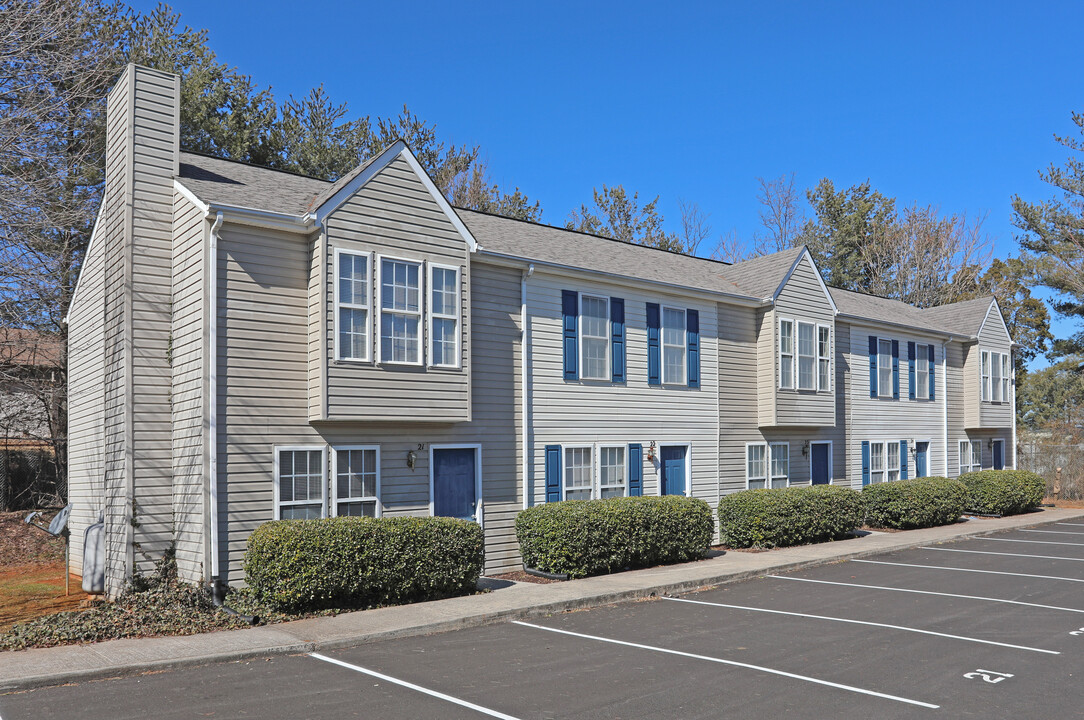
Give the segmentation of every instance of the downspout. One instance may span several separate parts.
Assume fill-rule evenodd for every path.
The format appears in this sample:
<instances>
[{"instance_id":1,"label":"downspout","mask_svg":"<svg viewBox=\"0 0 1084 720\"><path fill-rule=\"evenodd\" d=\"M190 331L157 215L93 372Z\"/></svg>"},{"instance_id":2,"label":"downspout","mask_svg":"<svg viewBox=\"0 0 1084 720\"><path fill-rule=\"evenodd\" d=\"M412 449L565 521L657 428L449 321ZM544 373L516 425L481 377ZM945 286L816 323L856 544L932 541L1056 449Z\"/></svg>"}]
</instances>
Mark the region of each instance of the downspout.
<instances>
[{"instance_id":1,"label":"downspout","mask_svg":"<svg viewBox=\"0 0 1084 720\"><path fill-rule=\"evenodd\" d=\"M1012 467L1013 471L1017 469L1017 415L1016 392L1016 382L1015 363L1010 361L1010 368L1014 371L1011 383L1012 393L1012 454L1013 452ZM1010 347L1010 353L1013 351Z\"/></svg>"},{"instance_id":2,"label":"downspout","mask_svg":"<svg viewBox=\"0 0 1084 720\"><path fill-rule=\"evenodd\" d=\"M218 212L209 233L208 264L208 344L207 351L208 373L208 484L209 488L210 560L211 590L214 598L220 598L219 538L219 529L217 463L218 438L217 429L217 362L218 358L217 337L218 234L223 221L223 212Z\"/></svg>"},{"instance_id":3,"label":"downspout","mask_svg":"<svg viewBox=\"0 0 1084 720\"><path fill-rule=\"evenodd\" d=\"M530 456L529 447L530 430L529 399L530 374L529 369L529 335L527 301L527 280L533 275L534 265L530 264L526 270L521 273L521 379L522 453L523 509L530 508L532 489L529 479Z\"/></svg>"},{"instance_id":4,"label":"downspout","mask_svg":"<svg viewBox=\"0 0 1084 720\"><path fill-rule=\"evenodd\" d=\"M948 356L947 355L947 341L942 341L942 383L941 387L943 423L943 443L944 477L949 477L949 456L948 433L948 417L947 406L949 391L947 379Z\"/></svg>"}]
</instances>

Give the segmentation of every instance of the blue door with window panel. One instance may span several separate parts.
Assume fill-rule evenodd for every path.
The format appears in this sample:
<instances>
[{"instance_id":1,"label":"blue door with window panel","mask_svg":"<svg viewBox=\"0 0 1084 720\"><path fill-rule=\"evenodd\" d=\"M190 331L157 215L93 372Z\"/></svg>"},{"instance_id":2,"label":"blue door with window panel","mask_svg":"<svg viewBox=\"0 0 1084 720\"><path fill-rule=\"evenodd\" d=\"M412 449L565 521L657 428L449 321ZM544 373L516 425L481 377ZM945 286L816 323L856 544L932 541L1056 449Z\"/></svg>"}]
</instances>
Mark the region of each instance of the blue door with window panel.
<instances>
[{"instance_id":1,"label":"blue door with window panel","mask_svg":"<svg viewBox=\"0 0 1084 720\"><path fill-rule=\"evenodd\" d=\"M687 448L683 446L661 446L660 451L661 495L686 495L686 456Z\"/></svg>"},{"instance_id":2,"label":"blue door with window panel","mask_svg":"<svg viewBox=\"0 0 1084 720\"><path fill-rule=\"evenodd\" d=\"M826 443L813 443L810 448L811 456L811 481L813 485L829 484L830 479L829 445Z\"/></svg>"},{"instance_id":3,"label":"blue door with window panel","mask_svg":"<svg viewBox=\"0 0 1084 720\"><path fill-rule=\"evenodd\" d=\"M917 442L915 453L915 477L924 477L928 476L928 454L929 442Z\"/></svg>"},{"instance_id":4,"label":"blue door with window panel","mask_svg":"<svg viewBox=\"0 0 1084 720\"><path fill-rule=\"evenodd\" d=\"M995 440L993 443L992 453L993 451L993 468L996 470L1000 470L1004 469L1004 443L1000 440Z\"/></svg>"},{"instance_id":5,"label":"blue door with window panel","mask_svg":"<svg viewBox=\"0 0 1084 720\"><path fill-rule=\"evenodd\" d=\"M477 451L473 448L446 448L433 450L433 513L437 516L450 517L475 521L477 517L476 475L477 467Z\"/></svg>"}]
</instances>

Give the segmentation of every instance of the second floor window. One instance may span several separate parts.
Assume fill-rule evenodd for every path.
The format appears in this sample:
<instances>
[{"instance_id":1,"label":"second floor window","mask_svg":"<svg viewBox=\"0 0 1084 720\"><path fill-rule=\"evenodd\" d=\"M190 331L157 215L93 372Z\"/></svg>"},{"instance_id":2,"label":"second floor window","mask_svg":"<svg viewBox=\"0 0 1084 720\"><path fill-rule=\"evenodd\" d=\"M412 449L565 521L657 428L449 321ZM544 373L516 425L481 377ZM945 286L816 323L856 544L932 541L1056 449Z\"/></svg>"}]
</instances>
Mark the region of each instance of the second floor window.
<instances>
[{"instance_id":1,"label":"second floor window","mask_svg":"<svg viewBox=\"0 0 1084 720\"><path fill-rule=\"evenodd\" d=\"M380 361L386 363L421 364L421 263L383 258L381 264L380 306L381 310L380 345Z\"/></svg>"},{"instance_id":2,"label":"second floor window","mask_svg":"<svg viewBox=\"0 0 1084 720\"><path fill-rule=\"evenodd\" d=\"M580 377L584 379L599 380L610 380L609 365L610 336L609 323L609 298L580 294L580 321L581 339L580 346L582 371Z\"/></svg>"},{"instance_id":3,"label":"second floor window","mask_svg":"<svg viewBox=\"0 0 1084 720\"><path fill-rule=\"evenodd\" d=\"M921 399L925 399L929 397L929 374L930 370L929 359L929 346L920 344L916 346L915 371L916 384L915 397Z\"/></svg>"},{"instance_id":4,"label":"second floor window","mask_svg":"<svg viewBox=\"0 0 1084 720\"><path fill-rule=\"evenodd\" d=\"M439 367L459 367L459 286L458 269L430 264L430 281L431 291L430 314L431 339L430 364Z\"/></svg>"},{"instance_id":5,"label":"second floor window","mask_svg":"<svg viewBox=\"0 0 1084 720\"><path fill-rule=\"evenodd\" d=\"M338 252L336 256L337 264L336 274L337 278L337 359L367 361L369 357L369 292L370 255L344 252Z\"/></svg>"},{"instance_id":6,"label":"second floor window","mask_svg":"<svg viewBox=\"0 0 1084 720\"><path fill-rule=\"evenodd\" d=\"M991 399L990 366L990 353L987 351L982 351L981 356L981 400L988 401Z\"/></svg>"},{"instance_id":7,"label":"second floor window","mask_svg":"<svg viewBox=\"0 0 1084 720\"><path fill-rule=\"evenodd\" d=\"M1004 402L1010 402L1010 358L1009 354L1001 354L1000 358L1002 367L1001 379L1002 387L1002 397Z\"/></svg>"},{"instance_id":8,"label":"second floor window","mask_svg":"<svg viewBox=\"0 0 1084 720\"><path fill-rule=\"evenodd\" d=\"M779 341L780 355L780 389L794 389L794 324L792 320L780 320L780 337Z\"/></svg>"},{"instance_id":9,"label":"second floor window","mask_svg":"<svg viewBox=\"0 0 1084 720\"><path fill-rule=\"evenodd\" d=\"M827 391L831 389L831 329L826 326L818 326L817 356L818 358L818 384L817 389L820 391Z\"/></svg>"},{"instance_id":10,"label":"second floor window","mask_svg":"<svg viewBox=\"0 0 1084 720\"><path fill-rule=\"evenodd\" d=\"M669 384L682 385L686 383L686 319L684 310L666 307L662 309L663 373L663 384Z\"/></svg>"},{"instance_id":11,"label":"second floor window","mask_svg":"<svg viewBox=\"0 0 1084 720\"><path fill-rule=\"evenodd\" d=\"M893 367L892 344L890 340L879 339L877 356L878 392L878 397L893 397Z\"/></svg>"},{"instance_id":12,"label":"second floor window","mask_svg":"<svg viewBox=\"0 0 1084 720\"><path fill-rule=\"evenodd\" d=\"M816 363L815 346L815 327L812 323L798 322L798 389L803 390L816 390L816 384L815 367Z\"/></svg>"}]
</instances>

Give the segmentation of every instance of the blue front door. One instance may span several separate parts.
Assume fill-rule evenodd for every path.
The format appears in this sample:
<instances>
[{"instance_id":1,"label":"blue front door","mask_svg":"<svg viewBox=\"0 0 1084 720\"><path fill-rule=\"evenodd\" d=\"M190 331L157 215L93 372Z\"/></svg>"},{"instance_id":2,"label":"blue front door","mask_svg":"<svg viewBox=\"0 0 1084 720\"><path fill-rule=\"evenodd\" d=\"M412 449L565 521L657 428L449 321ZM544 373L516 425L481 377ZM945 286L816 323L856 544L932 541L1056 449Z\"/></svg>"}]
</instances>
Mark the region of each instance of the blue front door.
<instances>
[{"instance_id":1,"label":"blue front door","mask_svg":"<svg viewBox=\"0 0 1084 720\"><path fill-rule=\"evenodd\" d=\"M928 474L928 442L916 442L915 465L915 477L926 477Z\"/></svg>"},{"instance_id":2,"label":"blue front door","mask_svg":"<svg viewBox=\"0 0 1084 720\"><path fill-rule=\"evenodd\" d=\"M686 485L686 446L662 446L660 449L661 481L661 495L685 495Z\"/></svg>"},{"instance_id":3,"label":"blue front door","mask_svg":"<svg viewBox=\"0 0 1084 720\"><path fill-rule=\"evenodd\" d=\"M813 485L828 484L830 479L829 454L829 445L826 443L815 443L811 445L811 479Z\"/></svg>"},{"instance_id":4,"label":"blue front door","mask_svg":"<svg viewBox=\"0 0 1084 720\"><path fill-rule=\"evenodd\" d=\"M1004 454L1003 441L999 440L995 440L993 443L993 469L998 470L1004 469Z\"/></svg>"},{"instance_id":5,"label":"blue front door","mask_svg":"<svg viewBox=\"0 0 1084 720\"><path fill-rule=\"evenodd\" d=\"M477 454L474 448L433 449L433 515L472 520L477 520L476 472Z\"/></svg>"}]
</instances>

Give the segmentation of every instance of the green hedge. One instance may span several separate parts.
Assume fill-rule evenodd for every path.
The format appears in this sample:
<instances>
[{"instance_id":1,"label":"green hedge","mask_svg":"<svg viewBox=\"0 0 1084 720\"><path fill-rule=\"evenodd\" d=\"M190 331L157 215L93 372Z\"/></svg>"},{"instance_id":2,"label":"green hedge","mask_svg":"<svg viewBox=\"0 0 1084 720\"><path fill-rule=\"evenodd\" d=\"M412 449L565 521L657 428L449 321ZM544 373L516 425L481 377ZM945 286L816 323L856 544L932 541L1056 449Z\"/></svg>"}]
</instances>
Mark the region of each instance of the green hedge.
<instances>
[{"instance_id":1,"label":"green hedge","mask_svg":"<svg viewBox=\"0 0 1084 720\"><path fill-rule=\"evenodd\" d=\"M275 521L261 525L250 535L243 566L248 584L260 599L276 608L293 611L333 608L354 608L426 600L473 592L484 565L484 541L481 527L475 523L447 518L378 518L344 517L324 519Z\"/></svg>"},{"instance_id":2,"label":"green hedge","mask_svg":"<svg viewBox=\"0 0 1084 720\"><path fill-rule=\"evenodd\" d=\"M516 517L515 528L525 566L576 578L665 563L689 561L702 558L712 539L714 524L710 508L704 501L680 496L659 497L627 497L598 500L555 502L523 510Z\"/></svg>"},{"instance_id":3,"label":"green hedge","mask_svg":"<svg viewBox=\"0 0 1084 720\"><path fill-rule=\"evenodd\" d=\"M1045 494L1046 482L1042 477L1032 472L1016 470L987 470L962 474L959 479L964 483L968 494L967 511L985 514L1006 515L1022 513L1040 504Z\"/></svg>"},{"instance_id":4,"label":"green hedge","mask_svg":"<svg viewBox=\"0 0 1084 720\"><path fill-rule=\"evenodd\" d=\"M866 524L872 527L904 529L912 529L938 526L955 523L967 508L967 490L961 481L940 477L924 477L894 482L873 484L865 487L861 493L865 504Z\"/></svg>"},{"instance_id":5,"label":"green hedge","mask_svg":"<svg viewBox=\"0 0 1084 720\"><path fill-rule=\"evenodd\" d=\"M723 496L720 500L718 511L721 543L734 548L755 547L768 548L826 541L840 537L860 526L863 519L863 505L861 493L851 489L832 485L820 485L773 489L747 490Z\"/></svg>"}]
</instances>

